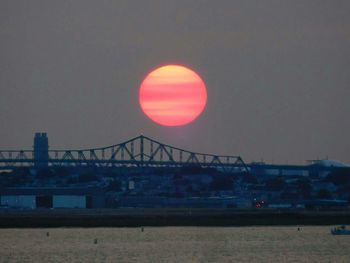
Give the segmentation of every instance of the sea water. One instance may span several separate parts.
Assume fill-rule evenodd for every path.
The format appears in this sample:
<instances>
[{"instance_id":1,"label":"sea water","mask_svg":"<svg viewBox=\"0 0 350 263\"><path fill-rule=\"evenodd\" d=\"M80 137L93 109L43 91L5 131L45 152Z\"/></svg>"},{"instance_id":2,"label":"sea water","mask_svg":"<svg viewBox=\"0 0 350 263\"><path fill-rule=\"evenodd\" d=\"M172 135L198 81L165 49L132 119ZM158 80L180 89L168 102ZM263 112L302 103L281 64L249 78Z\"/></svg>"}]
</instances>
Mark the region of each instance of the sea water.
<instances>
[{"instance_id":1,"label":"sea water","mask_svg":"<svg viewBox=\"0 0 350 263\"><path fill-rule=\"evenodd\" d=\"M0 262L6 262L350 262L350 236L334 236L330 234L330 226L289 226L285 227L160 227L126 228L82 228L0 229Z\"/></svg>"}]
</instances>

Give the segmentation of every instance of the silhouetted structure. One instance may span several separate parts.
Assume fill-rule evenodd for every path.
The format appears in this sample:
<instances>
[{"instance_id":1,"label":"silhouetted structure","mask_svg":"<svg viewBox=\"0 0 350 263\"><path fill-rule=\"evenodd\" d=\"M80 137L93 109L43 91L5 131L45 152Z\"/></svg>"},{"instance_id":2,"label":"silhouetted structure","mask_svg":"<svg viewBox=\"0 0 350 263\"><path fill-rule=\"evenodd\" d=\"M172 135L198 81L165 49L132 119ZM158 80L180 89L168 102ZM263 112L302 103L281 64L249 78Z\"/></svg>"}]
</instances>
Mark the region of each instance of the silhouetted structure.
<instances>
[{"instance_id":1,"label":"silhouetted structure","mask_svg":"<svg viewBox=\"0 0 350 263\"><path fill-rule=\"evenodd\" d=\"M34 188L32 187L26 188L20 187L22 188L12 188L0 189L0 205L2 206L16 208L92 208L101 208L105 207L105 194L103 189L86 187L84 188L60 187L46 188Z\"/></svg>"},{"instance_id":2,"label":"silhouetted structure","mask_svg":"<svg viewBox=\"0 0 350 263\"><path fill-rule=\"evenodd\" d=\"M34 149L34 166L37 167L47 167L49 162L49 151L48 138L46 133L39 133L39 132L35 134L33 147Z\"/></svg>"},{"instance_id":3,"label":"silhouetted structure","mask_svg":"<svg viewBox=\"0 0 350 263\"><path fill-rule=\"evenodd\" d=\"M225 156L193 152L167 145L154 140L142 135L116 145L98 148L75 150L49 150L48 143L48 139L46 133L36 133L34 140L34 151L26 150L0 150L0 169L12 169L22 166L30 167L34 165L34 167L58 167L62 166L111 168L124 166L128 167L132 166L137 167L171 167L194 166L210 168L234 169L247 172L248 170L246 165L240 156Z\"/></svg>"},{"instance_id":4,"label":"silhouetted structure","mask_svg":"<svg viewBox=\"0 0 350 263\"><path fill-rule=\"evenodd\" d=\"M169 168L190 166L219 169L222 171L251 173L255 174L264 173L264 171L273 171L281 176L292 173L306 175L332 171L339 166L329 165L322 165L322 163L313 163L309 165L297 165L254 163L246 164L240 156L227 156L194 152L167 145L142 135L118 144L97 148L74 150L49 150L48 139L46 133L36 133L34 140L34 150L0 150L0 170L15 169L19 167L33 167L37 168L46 167L91 167L111 170L116 167L162 167Z\"/></svg>"}]
</instances>

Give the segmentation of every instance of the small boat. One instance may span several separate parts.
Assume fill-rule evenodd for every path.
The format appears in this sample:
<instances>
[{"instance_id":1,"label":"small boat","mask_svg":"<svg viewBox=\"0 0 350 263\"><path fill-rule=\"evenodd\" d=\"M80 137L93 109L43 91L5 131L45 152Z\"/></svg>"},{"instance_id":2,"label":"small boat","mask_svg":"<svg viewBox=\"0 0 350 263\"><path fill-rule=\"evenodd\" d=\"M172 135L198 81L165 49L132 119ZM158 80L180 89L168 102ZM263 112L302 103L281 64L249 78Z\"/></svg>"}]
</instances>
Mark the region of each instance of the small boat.
<instances>
[{"instance_id":1,"label":"small boat","mask_svg":"<svg viewBox=\"0 0 350 263\"><path fill-rule=\"evenodd\" d=\"M345 228L347 227L344 225L342 225L342 226L331 229L331 234L334 235L350 235L350 230Z\"/></svg>"}]
</instances>

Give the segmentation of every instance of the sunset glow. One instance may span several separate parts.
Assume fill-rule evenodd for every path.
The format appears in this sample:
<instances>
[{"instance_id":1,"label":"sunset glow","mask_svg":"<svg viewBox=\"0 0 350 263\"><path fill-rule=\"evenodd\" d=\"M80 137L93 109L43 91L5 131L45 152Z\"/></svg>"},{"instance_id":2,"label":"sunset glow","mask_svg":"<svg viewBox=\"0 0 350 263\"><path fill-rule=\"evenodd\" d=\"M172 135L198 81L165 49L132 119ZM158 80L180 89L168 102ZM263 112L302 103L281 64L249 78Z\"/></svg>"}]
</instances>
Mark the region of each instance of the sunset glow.
<instances>
[{"instance_id":1,"label":"sunset glow","mask_svg":"<svg viewBox=\"0 0 350 263\"><path fill-rule=\"evenodd\" d=\"M204 109L206 104L207 96L205 85L203 81L196 72L185 67L177 65L168 65L156 69L148 74L141 84L139 95L139 102L144 113L152 120L159 124L167 126L178 126L188 124L198 117Z\"/></svg>"}]
</instances>

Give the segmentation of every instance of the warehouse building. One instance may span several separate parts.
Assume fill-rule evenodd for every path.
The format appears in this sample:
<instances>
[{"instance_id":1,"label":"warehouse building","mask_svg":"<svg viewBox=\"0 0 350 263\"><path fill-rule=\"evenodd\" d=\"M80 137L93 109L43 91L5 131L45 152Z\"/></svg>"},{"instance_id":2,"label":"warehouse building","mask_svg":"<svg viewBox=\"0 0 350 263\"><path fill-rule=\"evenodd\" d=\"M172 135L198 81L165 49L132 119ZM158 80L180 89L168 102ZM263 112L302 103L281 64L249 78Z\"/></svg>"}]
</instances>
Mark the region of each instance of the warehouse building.
<instances>
[{"instance_id":1,"label":"warehouse building","mask_svg":"<svg viewBox=\"0 0 350 263\"><path fill-rule=\"evenodd\" d=\"M26 208L30 209L41 208L101 208L105 207L105 197L103 189L91 188L6 188L4 189L0 189L0 199L2 207L15 208Z\"/></svg>"}]
</instances>

